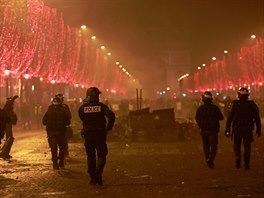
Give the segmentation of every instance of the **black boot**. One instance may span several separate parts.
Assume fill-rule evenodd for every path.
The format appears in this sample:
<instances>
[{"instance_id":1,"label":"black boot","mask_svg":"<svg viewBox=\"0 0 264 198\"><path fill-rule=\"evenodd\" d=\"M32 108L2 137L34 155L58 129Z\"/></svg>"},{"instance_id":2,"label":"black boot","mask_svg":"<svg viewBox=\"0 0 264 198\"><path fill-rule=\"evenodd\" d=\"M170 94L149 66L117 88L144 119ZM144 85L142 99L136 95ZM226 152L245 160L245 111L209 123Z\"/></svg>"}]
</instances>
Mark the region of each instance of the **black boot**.
<instances>
[{"instance_id":1,"label":"black boot","mask_svg":"<svg viewBox=\"0 0 264 198\"><path fill-rule=\"evenodd\" d=\"M96 183L101 186L103 186L102 175L102 173L100 172L96 172L95 175Z\"/></svg>"},{"instance_id":2,"label":"black boot","mask_svg":"<svg viewBox=\"0 0 264 198\"><path fill-rule=\"evenodd\" d=\"M244 154L244 166L245 170L249 170L250 168L250 155L248 154Z\"/></svg>"},{"instance_id":3,"label":"black boot","mask_svg":"<svg viewBox=\"0 0 264 198\"><path fill-rule=\"evenodd\" d=\"M14 138L13 137L9 137L6 141L4 145L1 150L0 155L0 157L6 160L7 159L9 159L13 157L9 154L13 143L14 142Z\"/></svg>"},{"instance_id":4,"label":"black boot","mask_svg":"<svg viewBox=\"0 0 264 198\"><path fill-rule=\"evenodd\" d=\"M60 160L59 162L59 166L60 168L64 168L64 160Z\"/></svg>"},{"instance_id":5,"label":"black boot","mask_svg":"<svg viewBox=\"0 0 264 198\"><path fill-rule=\"evenodd\" d=\"M212 169L215 167L214 162L211 160L207 160L207 166Z\"/></svg>"},{"instance_id":6,"label":"black boot","mask_svg":"<svg viewBox=\"0 0 264 198\"><path fill-rule=\"evenodd\" d=\"M58 168L59 170L59 166L57 162L53 162L53 169L57 170Z\"/></svg>"},{"instance_id":7,"label":"black boot","mask_svg":"<svg viewBox=\"0 0 264 198\"><path fill-rule=\"evenodd\" d=\"M96 185L97 181L96 183L96 175L94 174L90 174L90 185Z\"/></svg>"}]
</instances>

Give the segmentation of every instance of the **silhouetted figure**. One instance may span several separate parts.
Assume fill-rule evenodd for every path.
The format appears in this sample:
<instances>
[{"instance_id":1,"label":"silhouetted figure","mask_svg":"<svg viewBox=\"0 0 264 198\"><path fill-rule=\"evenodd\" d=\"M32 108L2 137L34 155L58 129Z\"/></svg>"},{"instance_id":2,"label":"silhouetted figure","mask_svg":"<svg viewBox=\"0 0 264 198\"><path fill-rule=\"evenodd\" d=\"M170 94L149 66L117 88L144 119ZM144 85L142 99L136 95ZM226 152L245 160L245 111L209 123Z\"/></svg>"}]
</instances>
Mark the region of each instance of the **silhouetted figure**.
<instances>
[{"instance_id":1,"label":"silhouetted figure","mask_svg":"<svg viewBox=\"0 0 264 198\"><path fill-rule=\"evenodd\" d=\"M214 161L217 151L218 139L218 135L220 127L219 121L224 119L222 118L224 118L219 108L219 107L212 103L213 97L212 93L208 91L206 91L202 96L202 100L204 104L201 105L197 110L195 118L198 125L201 130L201 134L203 145L203 149L206 161L209 168L214 168Z\"/></svg>"},{"instance_id":2,"label":"silhouetted figure","mask_svg":"<svg viewBox=\"0 0 264 198\"><path fill-rule=\"evenodd\" d=\"M227 117L229 113L231 107L232 101L230 97L228 96L227 96L224 101L224 113L225 117Z\"/></svg>"},{"instance_id":3,"label":"silhouetted figure","mask_svg":"<svg viewBox=\"0 0 264 198\"><path fill-rule=\"evenodd\" d=\"M93 185L97 184L99 185L103 185L102 176L103 171L106 163L106 157L108 153L108 150L106 142L106 138L107 134L112 128L114 124L115 120L115 114L110 110L108 106L103 103L99 102L99 94L101 94L98 88L94 87L90 87L87 91L86 96L83 103L79 109L79 116L82 121L83 125L83 129L81 134L85 141L85 147L87 156L88 172L90 176L90 184Z\"/></svg>"},{"instance_id":4,"label":"silhouetted figure","mask_svg":"<svg viewBox=\"0 0 264 198\"><path fill-rule=\"evenodd\" d=\"M13 132L12 126L17 124L17 116L15 112L14 111L14 101L19 97L17 96L18 95L7 98L7 99L6 103L3 109L3 113L4 113L7 118L8 116L8 122L6 122L5 131L5 137L6 141L0 152L0 157L4 159L9 159L13 157L10 154L11 149L14 141Z\"/></svg>"},{"instance_id":5,"label":"silhouetted figure","mask_svg":"<svg viewBox=\"0 0 264 198\"><path fill-rule=\"evenodd\" d=\"M52 103L48 108L47 112L45 113L43 118L42 121L46 128L48 138L48 142L51 149L51 153L52 157L51 159L53 163L53 169L58 169L59 167L63 168L64 166L65 152L65 136L66 126L71 124L70 123L70 118L68 113L65 108L62 104L62 102L61 98L57 97L55 97L52 102ZM58 152L58 147L59 149L59 155ZM59 158L59 162L58 164L58 160Z\"/></svg>"},{"instance_id":6,"label":"silhouetted figure","mask_svg":"<svg viewBox=\"0 0 264 198\"><path fill-rule=\"evenodd\" d=\"M69 153L68 144L69 139L71 138L73 134L71 133L73 132L71 127L69 126L66 127L65 142L65 157L69 157ZM62 105L65 109L68 114L68 115L70 118L71 119L72 119L72 115L70 109L68 105L64 103L64 95L60 93L56 94L55 97L57 97L61 99L62 103Z\"/></svg>"},{"instance_id":7,"label":"silhouetted figure","mask_svg":"<svg viewBox=\"0 0 264 198\"><path fill-rule=\"evenodd\" d=\"M38 103L38 104L35 105L34 110L34 114L36 122L36 125L37 129L42 129L42 123L43 111L43 107L42 105Z\"/></svg>"},{"instance_id":8,"label":"silhouetted figure","mask_svg":"<svg viewBox=\"0 0 264 198\"><path fill-rule=\"evenodd\" d=\"M250 169L250 162L251 144L253 141L253 133L255 123L256 125L256 134L258 138L261 134L261 124L258 106L257 106L255 102L251 100L247 100L250 94L247 88L240 88L238 92L238 100L234 100L231 106L231 108L227 119L225 132L225 136L234 138L234 147L233 147L235 155L235 164L236 168L241 168L241 144L243 140L244 148L244 166L246 170ZM232 134L230 132L232 128Z\"/></svg>"},{"instance_id":9,"label":"silhouetted figure","mask_svg":"<svg viewBox=\"0 0 264 198\"><path fill-rule=\"evenodd\" d=\"M30 105L25 102L24 102L21 108L21 119L23 130L31 130L31 105Z\"/></svg>"}]
</instances>

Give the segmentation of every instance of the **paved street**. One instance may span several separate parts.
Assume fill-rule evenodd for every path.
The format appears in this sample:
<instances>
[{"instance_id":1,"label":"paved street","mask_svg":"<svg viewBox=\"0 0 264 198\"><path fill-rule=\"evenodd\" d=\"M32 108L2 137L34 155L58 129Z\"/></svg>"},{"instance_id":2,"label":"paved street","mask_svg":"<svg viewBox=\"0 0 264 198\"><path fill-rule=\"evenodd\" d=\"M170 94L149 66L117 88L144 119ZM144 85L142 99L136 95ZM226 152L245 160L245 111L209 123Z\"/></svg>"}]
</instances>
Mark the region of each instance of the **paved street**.
<instances>
[{"instance_id":1,"label":"paved street","mask_svg":"<svg viewBox=\"0 0 264 198\"><path fill-rule=\"evenodd\" d=\"M219 144L219 151L215 162L216 166L215 169L208 169L205 164L203 157L201 143L199 138L183 141L151 143L153 142L108 142L109 149L109 153L103 179L105 183L103 187L89 185L89 180L86 170L86 158L82 141L78 133L69 142L70 157L67 161L64 169L54 170L52 168L50 151L48 147L45 131L33 131L29 132L21 131L15 131L15 141L11 153L13 157L11 161L0 160L0 197L4 198L19 197L23 198L28 197L66 197L83 198L88 197L125 198L141 198L145 197L166 198L170 197L177 198L190 198L197 197L206 198L241 197L264 198L264 137L255 140L253 144L252 151L251 170L247 171L242 168L238 170L234 168L234 158L232 150L232 142L220 135Z\"/></svg>"}]
</instances>

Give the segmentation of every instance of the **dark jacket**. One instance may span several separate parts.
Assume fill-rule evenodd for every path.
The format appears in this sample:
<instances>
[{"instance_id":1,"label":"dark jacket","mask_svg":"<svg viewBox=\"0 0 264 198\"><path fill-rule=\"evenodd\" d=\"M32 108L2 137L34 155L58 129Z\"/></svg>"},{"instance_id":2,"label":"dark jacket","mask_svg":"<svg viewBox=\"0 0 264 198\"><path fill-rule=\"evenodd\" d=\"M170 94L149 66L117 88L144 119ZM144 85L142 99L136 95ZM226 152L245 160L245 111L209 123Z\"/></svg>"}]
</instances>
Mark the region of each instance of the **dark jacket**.
<instances>
[{"instance_id":1,"label":"dark jacket","mask_svg":"<svg viewBox=\"0 0 264 198\"><path fill-rule=\"evenodd\" d=\"M198 125L201 129L202 131L215 132L219 132L220 125L219 122L221 120L224 118L219 108L219 107L214 104L210 103L205 103L199 107L196 113L195 119Z\"/></svg>"},{"instance_id":2,"label":"dark jacket","mask_svg":"<svg viewBox=\"0 0 264 198\"><path fill-rule=\"evenodd\" d=\"M6 115L7 114L3 111L5 110L0 109L0 142L4 137L4 136L6 128L6 124L11 121L10 117Z\"/></svg>"},{"instance_id":3,"label":"dark jacket","mask_svg":"<svg viewBox=\"0 0 264 198\"><path fill-rule=\"evenodd\" d=\"M255 102L251 100L234 100L231 107L227 120L226 125L226 131L230 132L231 124L232 126L232 130L235 131L252 131L254 128L254 123L256 123L257 132L261 130L261 123L259 114L259 110Z\"/></svg>"},{"instance_id":4,"label":"dark jacket","mask_svg":"<svg viewBox=\"0 0 264 198\"><path fill-rule=\"evenodd\" d=\"M86 102L80 106L79 111L79 116L83 123L83 130L85 131L101 129L110 130L112 129L115 122L115 116L114 112L110 110L108 106L100 102Z\"/></svg>"},{"instance_id":5,"label":"dark jacket","mask_svg":"<svg viewBox=\"0 0 264 198\"><path fill-rule=\"evenodd\" d=\"M63 105L55 105L53 104L49 106L47 111L44 115L43 119L42 120L43 125L45 125L48 133L48 136L52 134L61 134L65 133L66 127L68 125L70 125L70 118L69 114L66 109Z\"/></svg>"}]
</instances>

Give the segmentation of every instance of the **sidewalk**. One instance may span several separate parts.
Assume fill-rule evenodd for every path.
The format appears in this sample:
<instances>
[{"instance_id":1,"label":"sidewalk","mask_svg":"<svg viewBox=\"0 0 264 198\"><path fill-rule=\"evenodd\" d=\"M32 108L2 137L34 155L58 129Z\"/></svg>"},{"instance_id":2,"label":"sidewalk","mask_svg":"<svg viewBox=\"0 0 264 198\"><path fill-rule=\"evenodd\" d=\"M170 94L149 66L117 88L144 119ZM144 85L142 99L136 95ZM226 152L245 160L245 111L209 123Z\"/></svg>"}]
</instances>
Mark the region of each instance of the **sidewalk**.
<instances>
[{"instance_id":1,"label":"sidewalk","mask_svg":"<svg viewBox=\"0 0 264 198\"><path fill-rule=\"evenodd\" d=\"M77 133L69 143L70 159L67 159L66 164L64 169L56 170L52 170L51 156L46 137L46 131L33 131L29 133L23 132L18 132L15 134L16 138L11 153L14 158L10 161L6 161L0 160L0 197L6 198L17 197L26 198L53 197L66 198L70 197L77 198L95 197L118 198L166 198L190 198L197 197L202 198L247 197L262 198L264 195L264 161L263 156L264 152L263 143L264 138L256 139L252 148L252 161L251 170L247 171L243 169L238 170L234 168L234 162L232 150L232 144L229 139L220 138L219 142L219 151L216 160L216 169L208 169L205 164L202 153L201 141L170 142L153 143L137 142L108 142L109 153L105 170L103 175L104 183L103 187L89 185L89 180L87 172L86 157L82 140Z\"/></svg>"}]
</instances>

